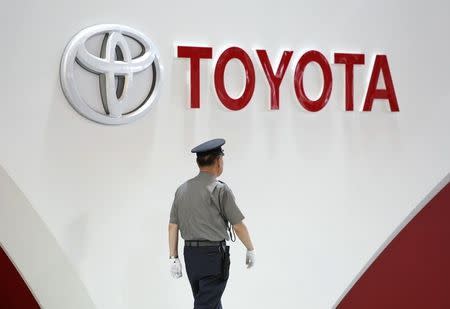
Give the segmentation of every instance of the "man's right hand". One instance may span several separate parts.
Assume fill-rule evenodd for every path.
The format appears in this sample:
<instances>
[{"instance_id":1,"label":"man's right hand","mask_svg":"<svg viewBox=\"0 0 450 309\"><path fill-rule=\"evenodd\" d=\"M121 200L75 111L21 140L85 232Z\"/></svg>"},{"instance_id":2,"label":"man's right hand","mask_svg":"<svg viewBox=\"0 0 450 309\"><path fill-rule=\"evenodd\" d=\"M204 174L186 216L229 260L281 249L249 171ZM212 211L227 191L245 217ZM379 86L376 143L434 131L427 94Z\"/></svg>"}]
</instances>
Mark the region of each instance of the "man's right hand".
<instances>
[{"instance_id":1,"label":"man's right hand","mask_svg":"<svg viewBox=\"0 0 450 309\"><path fill-rule=\"evenodd\" d=\"M255 262L255 251L247 228L245 224L242 221L238 223L233 225L233 227L237 235L247 249L246 258L246 262L247 268L250 268L254 266Z\"/></svg>"},{"instance_id":2,"label":"man's right hand","mask_svg":"<svg viewBox=\"0 0 450 309\"><path fill-rule=\"evenodd\" d=\"M247 250L246 257L246 262L247 268L250 268L254 266L256 257L255 254L255 250Z\"/></svg>"},{"instance_id":3,"label":"man's right hand","mask_svg":"<svg viewBox=\"0 0 450 309\"><path fill-rule=\"evenodd\" d=\"M170 263L170 271L173 278L177 279L181 277L182 277L182 265L179 259L180 258L171 258L169 259Z\"/></svg>"}]
</instances>

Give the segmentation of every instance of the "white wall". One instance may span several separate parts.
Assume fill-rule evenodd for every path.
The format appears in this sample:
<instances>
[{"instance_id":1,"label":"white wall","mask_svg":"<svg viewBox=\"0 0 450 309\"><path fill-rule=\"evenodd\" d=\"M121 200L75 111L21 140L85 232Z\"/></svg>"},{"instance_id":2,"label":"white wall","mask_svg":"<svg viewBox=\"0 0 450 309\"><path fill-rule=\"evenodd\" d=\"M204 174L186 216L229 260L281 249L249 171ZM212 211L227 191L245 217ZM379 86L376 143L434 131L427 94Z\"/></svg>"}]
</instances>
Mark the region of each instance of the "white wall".
<instances>
[{"instance_id":1,"label":"white wall","mask_svg":"<svg viewBox=\"0 0 450 309\"><path fill-rule=\"evenodd\" d=\"M85 287L78 274L45 224L37 214L28 200L0 165L0 245L25 281L41 308L91 309L95 307ZM3 298L5 290L1 292Z\"/></svg>"},{"instance_id":2,"label":"white wall","mask_svg":"<svg viewBox=\"0 0 450 309\"><path fill-rule=\"evenodd\" d=\"M233 190L253 236L258 258L256 267L248 272L244 264L245 251L239 243L232 246L232 273L222 303L228 308L330 308L380 245L421 200L450 171L449 64L450 5L444 1L413 2L409 1L228 1L214 4L210 1L96 1L80 0L76 2L50 1L18 1L3 3L0 20L3 29L1 55L0 162L22 190L70 260L98 308L189 308L192 298L186 275L180 280L172 280L167 269L167 222L174 191L179 184L197 173L190 148L208 138L223 137L227 140L224 179ZM97 23L120 23L142 30L158 45L164 67L164 83L160 99L146 116L132 124L114 127L99 125L79 116L66 101L59 84L59 63L64 47L73 35L83 28ZM234 44L250 51L255 48L266 48L271 58L285 48L295 52L281 89L281 109L269 112L268 86L256 56L251 53L257 76L255 93L248 107L238 112L227 111L219 103L213 88L213 60L202 64L202 109L188 109L188 61L174 58L174 43L203 43L214 47L214 59L227 46ZM333 65L334 86L329 104L319 113L307 113L296 100L292 83L294 65L303 51L314 48L323 51L330 61L334 51L358 51L366 54L366 65L355 70L355 109L360 110L375 53L387 53L400 107L400 113L389 113L386 102L375 102L371 113L344 112L344 66ZM312 93L319 91L321 80L314 69L307 72ZM230 82L230 88L237 93L242 77ZM230 65L230 77L242 72L238 65Z\"/></svg>"}]
</instances>

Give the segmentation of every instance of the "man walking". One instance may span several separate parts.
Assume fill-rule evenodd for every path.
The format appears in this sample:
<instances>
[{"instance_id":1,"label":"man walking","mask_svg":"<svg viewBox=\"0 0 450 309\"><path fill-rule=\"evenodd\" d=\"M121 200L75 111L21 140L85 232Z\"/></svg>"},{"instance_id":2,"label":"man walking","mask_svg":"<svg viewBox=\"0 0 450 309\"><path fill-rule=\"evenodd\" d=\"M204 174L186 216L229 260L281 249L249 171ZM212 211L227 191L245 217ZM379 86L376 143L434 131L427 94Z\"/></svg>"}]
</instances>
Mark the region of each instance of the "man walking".
<instances>
[{"instance_id":1,"label":"man walking","mask_svg":"<svg viewBox=\"0 0 450 309\"><path fill-rule=\"evenodd\" d=\"M194 297L194 309L222 309L221 298L225 288L228 278L230 263L229 252L230 246L225 243L228 239L234 241L236 233L247 249L246 258L247 269L255 264L255 251L246 226L242 221L244 216L236 204L234 196L228 185L216 178L223 173L223 150L221 146L225 144L225 139L214 139L198 145L190 151L196 153L199 172L197 176L186 181L176 190L170 213L169 228L170 270L173 277L179 279L182 275L182 266L178 256L178 230L185 241L184 252L184 259L188 276Z\"/></svg>"}]
</instances>

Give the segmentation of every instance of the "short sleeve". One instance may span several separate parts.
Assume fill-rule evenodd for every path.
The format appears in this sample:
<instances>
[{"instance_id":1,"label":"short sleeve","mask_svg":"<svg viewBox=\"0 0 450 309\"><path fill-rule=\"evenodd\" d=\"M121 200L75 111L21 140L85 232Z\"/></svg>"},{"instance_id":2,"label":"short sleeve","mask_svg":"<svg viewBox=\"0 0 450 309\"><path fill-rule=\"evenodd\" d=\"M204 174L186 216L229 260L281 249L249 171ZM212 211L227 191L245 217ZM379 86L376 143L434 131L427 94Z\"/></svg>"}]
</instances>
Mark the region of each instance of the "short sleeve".
<instances>
[{"instance_id":1,"label":"short sleeve","mask_svg":"<svg viewBox=\"0 0 450 309\"><path fill-rule=\"evenodd\" d=\"M225 218L233 225L239 223L245 218L236 203L234 195L230 188L226 185L225 185L222 190L221 201L221 205L223 209Z\"/></svg>"},{"instance_id":2,"label":"short sleeve","mask_svg":"<svg viewBox=\"0 0 450 309\"><path fill-rule=\"evenodd\" d=\"M178 206L177 195L177 191L174 196L173 202L171 207L169 223L178 224Z\"/></svg>"}]
</instances>

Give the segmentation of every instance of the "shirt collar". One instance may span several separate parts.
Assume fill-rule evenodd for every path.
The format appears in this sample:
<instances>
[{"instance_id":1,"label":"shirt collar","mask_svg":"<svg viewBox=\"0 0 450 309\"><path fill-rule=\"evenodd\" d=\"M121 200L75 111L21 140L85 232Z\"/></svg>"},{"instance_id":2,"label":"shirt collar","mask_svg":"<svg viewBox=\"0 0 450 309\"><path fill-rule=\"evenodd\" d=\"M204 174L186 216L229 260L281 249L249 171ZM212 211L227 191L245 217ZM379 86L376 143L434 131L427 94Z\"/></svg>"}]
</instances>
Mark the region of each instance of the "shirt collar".
<instances>
[{"instance_id":1,"label":"shirt collar","mask_svg":"<svg viewBox=\"0 0 450 309\"><path fill-rule=\"evenodd\" d=\"M213 180L217 179L216 178L216 176L208 172L203 171L199 171L198 177L201 178Z\"/></svg>"}]
</instances>

